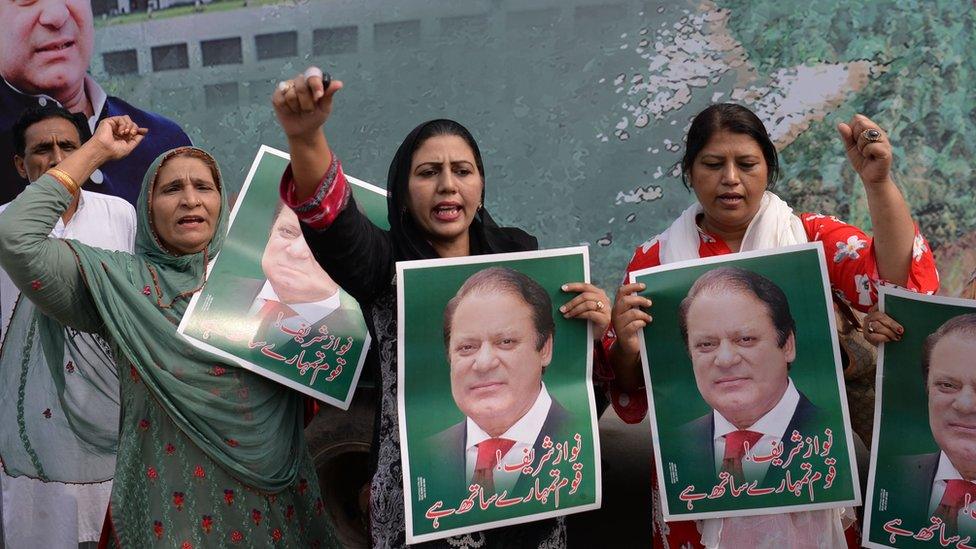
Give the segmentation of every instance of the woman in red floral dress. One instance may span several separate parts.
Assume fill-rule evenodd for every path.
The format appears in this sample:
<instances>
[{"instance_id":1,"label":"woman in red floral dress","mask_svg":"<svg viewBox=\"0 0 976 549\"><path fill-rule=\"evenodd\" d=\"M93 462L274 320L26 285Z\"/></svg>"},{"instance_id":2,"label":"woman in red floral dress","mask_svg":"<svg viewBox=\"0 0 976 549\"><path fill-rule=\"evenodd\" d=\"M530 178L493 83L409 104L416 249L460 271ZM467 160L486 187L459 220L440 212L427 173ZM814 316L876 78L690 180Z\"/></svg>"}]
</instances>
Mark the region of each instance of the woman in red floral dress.
<instances>
[{"instance_id":1,"label":"woman in red floral dress","mask_svg":"<svg viewBox=\"0 0 976 549\"><path fill-rule=\"evenodd\" d=\"M807 213L797 215L770 190L778 175L778 155L761 121L747 108L729 103L713 105L697 115L691 125L681 166L683 180L698 198L666 231L639 246L627 267L626 282L630 272L671 262L815 241L823 242L830 281L836 297L865 312L876 302L878 283L896 284L918 292L935 293L939 285L934 259L925 240L916 228L904 198L891 177L892 148L881 128L861 114L837 126L850 162L863 183L875 237L830 215ZM655 547L780 547L834 547L844 544L844 529L851 521L842 519L839 510L813 511L772 515L664 523L657 497L657 481L655 477ZM618 291L612 313L612 323L603 340L608 364L600 365L615 412L626 422L637 423L647 414L647 403L638 351L640 330L651 323L651 300L640 295L642 284L624 284Z\"/></svg>"}]
</instances>

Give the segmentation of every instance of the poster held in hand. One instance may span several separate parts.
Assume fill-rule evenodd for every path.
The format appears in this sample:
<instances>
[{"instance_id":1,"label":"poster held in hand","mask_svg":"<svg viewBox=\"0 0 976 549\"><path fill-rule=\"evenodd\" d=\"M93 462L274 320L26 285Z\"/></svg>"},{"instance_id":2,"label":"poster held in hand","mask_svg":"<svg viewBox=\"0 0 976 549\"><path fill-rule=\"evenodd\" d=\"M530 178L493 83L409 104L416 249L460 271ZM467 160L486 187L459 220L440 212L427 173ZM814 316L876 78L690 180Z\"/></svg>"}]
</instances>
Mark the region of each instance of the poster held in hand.
<instances>
[{"instance_id":1,"label":"poster held in hand","mask_svg":"<svg viewBox=\"0 0 976 549\"><path fill-rule=\"evenodd\" d=\"M232 360L243 367L329 404L345 409L350 405L370 344L370 336L359 304L336 283L318 264L305 241L297 216L279 200L279 183L289 161L288 154L263 145L257 153L232 210L228 235L222 251L209 266L207 283L192 299L178 330L193 345ZM346 175L357 202L376 225L387 228L385 191Z\"/></svg>"},{"instance_id":2,"label":"poster held in hand","mask_svg":"<svg viewBox=\"0 0 976 549\"><path fill-rule=\"evenodd\" d=\"M601 499L600 452L592 377L593 333L587 321L564 318L557 308L575 295L561 290L563 284L589 280L587 248L560 249L398 263L398 397L400 438L403 469L407 543L418 543L460 534L541 520L598 508Z\"/></svg>"}]
</instances>

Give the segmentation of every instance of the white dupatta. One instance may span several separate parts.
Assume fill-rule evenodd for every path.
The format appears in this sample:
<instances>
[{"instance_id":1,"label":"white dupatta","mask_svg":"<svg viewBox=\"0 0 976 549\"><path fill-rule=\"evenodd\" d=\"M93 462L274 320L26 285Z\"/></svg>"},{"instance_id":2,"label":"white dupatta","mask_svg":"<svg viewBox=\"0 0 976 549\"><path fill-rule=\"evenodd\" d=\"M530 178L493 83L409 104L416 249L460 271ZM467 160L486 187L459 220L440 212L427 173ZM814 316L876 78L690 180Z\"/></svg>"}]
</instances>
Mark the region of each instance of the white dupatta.
<instances>
[{"instance_id":1,"label":"white dupatta","mask_svg":"<svg viewBox=\"0 0 976 549\"><path fill-rule=\"evenodd\" d=\"M708 549L722 549L748 546L754 549L773 549L788 547L827 549L846 546L844 528L854 517L852 509L829 509L823 510L701 520L698 525L701 535L701 543ZM760 207L748 226L740 246L740 251L762 250L809 242L803 224L787 203L771 192L765 191ZM701 237L696 218L704 211L698 201L687 208L670 227L654 239L659 243L659 256L662 264L700 258L699 250Z\"/></svg>"},{"instance_id":2,"label":"white dupatta","mask_svg":"<svg viewBox=\"0 0 976 549\"><path fill-rule=\"evenodd\" d=\"M762 197L760 207L747 229L740 246L740 251L748 251L766 249L803 243L809 241L802 223L787 203L771 192L766 191ZM700 234L697 224L697 216L704 210L698 201L686 209L671 226L656 238L660 247L660 259L662 264L699 258Z\"/></svg>"}]
</instances>

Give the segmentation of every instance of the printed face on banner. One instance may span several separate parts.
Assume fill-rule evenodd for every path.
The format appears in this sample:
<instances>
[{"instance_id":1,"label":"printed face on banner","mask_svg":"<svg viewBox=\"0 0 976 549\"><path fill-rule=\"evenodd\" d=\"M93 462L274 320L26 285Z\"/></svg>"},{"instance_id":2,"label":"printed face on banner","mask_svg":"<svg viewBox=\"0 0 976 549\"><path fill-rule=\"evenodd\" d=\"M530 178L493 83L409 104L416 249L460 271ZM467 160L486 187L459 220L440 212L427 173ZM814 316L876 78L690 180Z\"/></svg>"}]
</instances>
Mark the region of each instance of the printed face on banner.
<instances>
[{"instance_id":1,"label":"printed face on banner","mask_svg":"<svg viewBox=\"0 0 976 549\"><path fill-rule=\"evenodd\" d=\"M339 288L314 258L303 236L296 214L289 208L281 204L271 229L261 262L262 270L282 303L314 303L328 298L335 294Z\"/></svg>"},{"instance_id":2,"label":"printed face on banner","mask_svg":"<svg viewBox=\"0 0 976 549\"><path fill-rule=\"evenodd\" d=\"M586 322L558 315L554 300L564 298L562 287L569 280L588 280L586 247L397 262L398 358L398 419L403 467L403 486L407 544L412 544L598 508L601 487L595 405L592 390L592 336Z\"/></svg>"},{"instance_id":3,"label":"printed face on banner","mask_svg":"<svg viewBox=\"0 0 976 549\"><path fill-rule=\"evenodd\" d=\"M89 65L93 47L93 28L91 4L89 0L58 0L14 1L6 0L0 3L0 21L4 22L4 32L0 33L0 74L13 86L27 93L44 93L57 97L59 93L79 84L84 77Z\"/></svg>"},{"instance_id":4,"label":"printed face on banner","mask_svg":"<svg viewBox=\"0 0 976 549\"><path fill-rule=\"evenodd\" d=\"M880 286L880 311L903 326L903 337L883 344L877 367L878 387L870 470L864 514L864 546L874 549L888 548L909 549L932 547L972 548L976 539L976 375L973 358L976 354L976 301L915 293L891 286Z\"/></svg>"},{"instance_id":5,"label":"printed face on banner","mask_svg":"<svg viewBox=\"0 0 976 549\"><path fill-rule=\"evenodd\" d=\"M858 504L857 480L851 433L845 403L842 366L834 347L836 334L822 245L806 244L661 265L632 273L631 281L643 283L655 303L655 322L642 331L641 351L664 520L705 519L793 512Z\"/></svg>"},{"instance_id":6,"label":"printed face on banner","mask_svg":"<svg viewBox=\"0 0 976 549\"><path fill-rule=\"evenodd\" d=\"M256 156L233 209L226 241L210 270L205 288L194 296L181 322L179 332L194 346L217 354L251 371L327 403L345 409L350 405L371 341L364 317L355 299L340 288L315 260L305 240L294 212L282 203L278 194L278 183L289 162L287 154L262 145ZM386 196L382 190L347 176L353 194L372 223L379 223L386 219Z\"/></svg>"},{"instance_id":7,"label":"printed face on banner","mask_svg":"<svg viewBox=\"0 0 976 549\"><path fill-rule=\"evenodd\" d=\"M932 349L927 380L929 421L933 437L938 445L946 454L957 470L964 474L976 473L976 371L973 360L976 355L976 340L959 333L950 333L941 338Z\"/></svg>"},{"instance_id":8,"label":"printed face on banner","mask_svg":"<svg viewBox=\"0 0 976 549\"><path fill-rule=\"evenodd\" d=\"M451 381L452 395L460 410L491 436L500 436L531 408L540 392L543 371L549 365L552 355L552 334L539 335L535 327L532 308L518 295L509 291L489 290L485 291L476 290L463 297L457 305L451 323L451 333L448 352L451 366Z\"/></svg>"},{"instance_id":9,"label":"printed face on banner","mask_svg":"<svg viewBox=\"0 0 976 549\"><path fill-rule=\"evenodd\" d=\"M719 288L700 294L694 298L687 315L688 345L698 388L706 403L739 428L746 428L772 409L780 400L788 386L788 366L795 358L795 337L791 333L783 345L779 345L779 337L766 304L748 292Z\"/></svg>"}]
</instances>

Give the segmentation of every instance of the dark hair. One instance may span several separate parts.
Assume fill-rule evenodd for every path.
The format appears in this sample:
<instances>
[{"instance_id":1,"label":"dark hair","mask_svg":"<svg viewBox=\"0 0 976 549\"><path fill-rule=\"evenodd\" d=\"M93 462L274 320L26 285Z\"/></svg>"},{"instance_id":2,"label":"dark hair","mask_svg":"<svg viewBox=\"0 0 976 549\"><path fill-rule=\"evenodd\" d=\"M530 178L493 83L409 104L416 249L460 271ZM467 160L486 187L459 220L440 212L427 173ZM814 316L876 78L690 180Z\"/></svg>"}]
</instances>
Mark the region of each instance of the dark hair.
<instances>
[{"instance_id":1,"label":"dark hair","mask_svg":"<svg viewBox=\"0 0 976 549\"><path fill-rule=\"evenodd\" d=\"M549 338L554 336L555 328L552 310L552 302L547 291L537 282L523 273L507 267L488 267L476 273L467 279L445 308L443 330L445 348L450 349L451 328L454 314L461 301L468 295L477 291L509 292L518 296L532 309L533 322L536 332L536 350L541 350Z\"/></svg>"},{"instance_id":2,"label":"dark hair","mask_svg":"<svg viewBox=\"0 0 976 549\"><path fill-rule=\"evenodd\" d=\"M447 119L436 119L424 125L416 137L414 149L411 152L411 162L413 154L430 138L440 136L457 136L462 138L472 150L475 161L480 177L484 180L484 170L482 158L479 148L471 133L462 125L455 121Z\"/></svg>"},{"instance_id":3,"label":"dark hair","mask_svg":"<svg viewBox=\"0 0 976 549\"><path fill-rule=\"evenodd\" d=\"M52 101L45 106L31 107L22 112L20 116L11 129L15 155L22 157L26 154L26 132L33 125L42 121L53 118L62 118L72 123L78 132L80 144L86 142L91 136L87 121L83 114L74 114Z\"/></svg>"},{"instance_id":4,"label":"dark hair","mask_svg":"<svg viewBox=\"0 0 976 549\"><path fill-rule=\"evenodd\" d=\"M922 355L921 362L923 378L927 386L927 378L930 367L931 357L935 347L940 340L947 335L958 333L971 337L976 337L976 313L970 313L954 317L947 321L925 339L922 348Z\"/></svg>"},{"instance_id":5,"label":"dark hair","mask_svg":"<svg viewBox=\"0 0 976 549\"><path fill-rule=\"evenodd\" d=\"M273 211L271 226L268 230L273 232L274 226L278 219L285 206L285 203L279 199Z\"/></svg>"},{"instance_id":6,"label":"dark hair","mask_svg":"<svg viewBox=\"0 0 976 549\"><path fill-rule=\"evenodd\" d=\"M679 328L686 347L689 343L688 336L687 317L691 304L697 296L708 290L716 290L748 292L765 304L776 331L778 346L783 347L791 334L795 334L796 328L795 321L791 313L786 295L780 287L767 278L754 272L734 267L721 267L709 271L697 279L679 306Z\"/></svg>"},{"instance_id":7,"label":"dark hair","mask_svg":"<svg viewBox=\"0 0 976 549\"><path fill-rule=\"evenodd\" d=\"M681 179L686 188L690 188L689 179L695 160L715 132L724 130L733 133L748 135L760 146L767 168L767 188L772 188L779 176L779 167L777 151L760 119L749 108L733 103L718 103L708 107L695 116L688 131L685 152L681 162Z\"/></svg>"}]
</instances>

